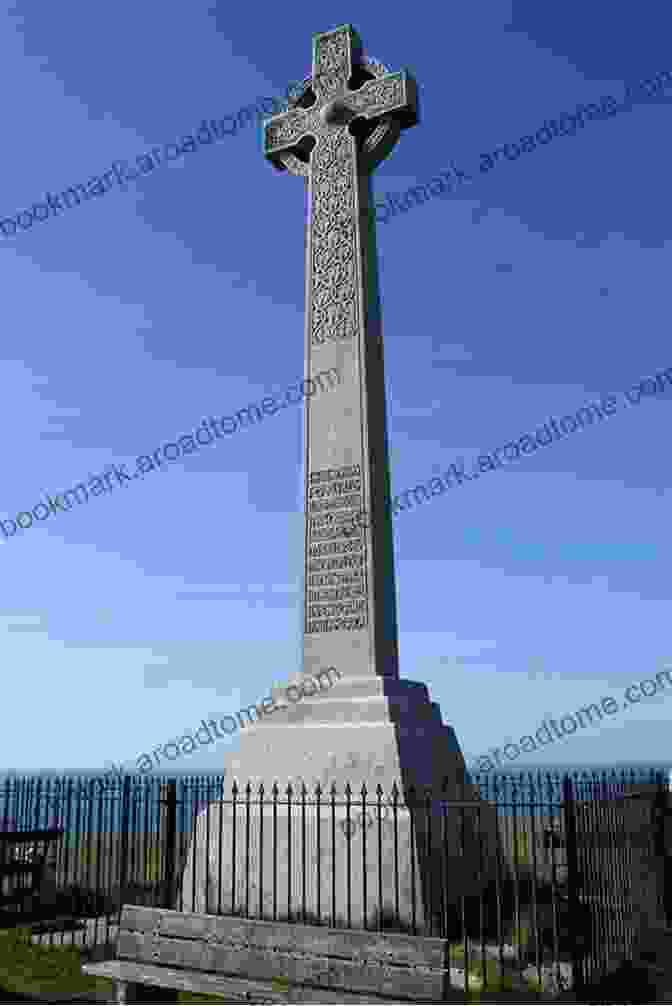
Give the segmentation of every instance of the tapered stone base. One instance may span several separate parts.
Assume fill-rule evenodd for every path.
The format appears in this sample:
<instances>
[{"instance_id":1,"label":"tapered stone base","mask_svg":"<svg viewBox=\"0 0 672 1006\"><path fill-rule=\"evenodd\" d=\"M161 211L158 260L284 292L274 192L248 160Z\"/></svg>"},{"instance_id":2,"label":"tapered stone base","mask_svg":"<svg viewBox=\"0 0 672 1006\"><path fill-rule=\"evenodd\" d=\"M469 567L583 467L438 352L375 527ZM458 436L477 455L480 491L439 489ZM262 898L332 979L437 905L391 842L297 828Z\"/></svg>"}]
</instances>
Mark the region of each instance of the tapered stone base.
<instances>
[{"instance_id":1,"label":"tapered stone base","mask_svg":"<svg viewBox=\"0 0 672 1006\"><path fill-rule=\"evenodd\" d=\"M239 808L235 816L231 805L211 806L209 816L201 814L197 827L197 853L195 871L192 847L185 871L183 884L184 910L316 922L358 928L377 925L379 913L391 918L397 914L410 927L424 923L422 882L417 860L412 870L410 813L404 807L397 812L396 863L393 832L387 821L367 827L367 817L353 807L349 818L341 806L333 813L325 808L318 816L314 805L306 806L305 819L301 803L289 808L285 803L273 811L272 806ZM382 841L382 859L378 847L379 829ZM208 832L211 840L206 860Z\"/></svg>"},{"instance_id":2,"label":"tapered stone base","mask_svg":"<svg viewBox=\"0 0 672 1006\"><path fill-rule=\"evenodd\" d=\"M347 782L354 788L365 784L371 794L379 783L388 794L395 782L406 793L410 787L428 787L450 799L464 799L465 765L453 729L443 725L438 705L430 702L427 688L420 683L371 676L337 680L332 687L272 713L241 733L239 753L231 759L228 772L241 783L276 780L283 786L305 784L312 789L315 785L343 787Z\"/></svg>"},{"instance_id":3,"label":"tapered stone base","mask_svg":"<svg viewBox=\"0 0 672 1006\"><path fill-rule=\"evenodd\" d=\"M236 913L272 918L292 917L357 927L377 925L381 914L398 925L422 931L435 924L466 896L477 894L490 877L497 823L465 779L465 765L453 730L443 725L437 705L431 703L425 685L371 677L339 682L330 689L273 713L242 733L240 752L232 759L229 771L239 788L233 803L228 792L225 805L212 804L199 816L183 878L181 908L188 911Z\"/></svg>"}]
</instances>

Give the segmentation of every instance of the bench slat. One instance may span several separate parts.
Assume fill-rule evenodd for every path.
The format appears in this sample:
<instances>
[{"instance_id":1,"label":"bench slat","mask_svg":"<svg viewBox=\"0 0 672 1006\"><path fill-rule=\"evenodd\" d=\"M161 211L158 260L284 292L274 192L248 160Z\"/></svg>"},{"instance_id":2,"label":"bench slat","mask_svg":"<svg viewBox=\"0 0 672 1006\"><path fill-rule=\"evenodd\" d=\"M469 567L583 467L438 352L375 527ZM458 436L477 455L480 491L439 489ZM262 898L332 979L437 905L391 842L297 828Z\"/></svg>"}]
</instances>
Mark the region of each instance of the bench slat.
<instances>
[{"instance_id":1,"label":"bench slat","mask_svg":"<svg viewBox=\"0 0 672 1006\"><path fill-rule=\"evenodd\" d=\"M233 917L185 913L164 909L157 909L125 905L122 912L120 932L126 930L148 933L158 931L163 936L190 939L216 939L218 943L235 947L248 946L259 950L300 951L307 946L318 956L341 958L345 960L374 962L441 969L447 966L447 941L438 938L416 937L386 932L344 930L277 922L251 921Z\"/></svg>"},{"instance_id":2,"label":"bench slat","mask_svg":"<svg viewBox=\"0 0 672 1006\"><path fill-rule=\"evenodd\" d=\"M197 973L123 961L111 961L95 964L82 964L82 972L88 975L164 988L190 992L207 993L235 999L239 997L241 1002L249 1002L252 997L270 1003L292 1003L303 1002L326 1003L372 1003L371 995L359 995L355 992L339 990L336 1000L333 991L326 989L292 988L286 991L277 991L270 982L256 982L252 980ZM396 993L391 997L386 997L380 1002L401 1002L400 997ZM420 1003L422 999L415 997L406 1001ZM437 1002L434 998L425 1002Z\"/></svg>"},{"instance_id":3,"label":"bench slat","mask_svg":"<svg viewBox=\"0 0 672 1006\"><path fill-rule=\"evenodd\" d=\"M263 996L275 994L277 1002L287 1001L281 994L274 993L269 985L239 979L160 967L123 961L110 961L94 964L82 964L82 972L90 976L106 978L116 981L132 982L169 989L192 992L217 994L222 996L241 995L244 1001L247 992Z\"/></svg>"},{"instance_id":4,"label":"bench slat","mask_svg":"<svg viewBox=\"0 0 672 1006\"><path fill-rule=\"evenodd\" d=\"M440 1001L447 976L443 970L431 972L427 970L376 963L362 963L323 955L309 938L303 946L301 956L247 947L235 947L205 942L201 939L178 939L138 932L119 931L117 953L120 960L129 959L134 962L221 973L265 981L283 977L293 984L307 983L334 990L348 989L358 992L392 996L400 994L412 1000L421 998Z\"/></svg>"}]
</instances>

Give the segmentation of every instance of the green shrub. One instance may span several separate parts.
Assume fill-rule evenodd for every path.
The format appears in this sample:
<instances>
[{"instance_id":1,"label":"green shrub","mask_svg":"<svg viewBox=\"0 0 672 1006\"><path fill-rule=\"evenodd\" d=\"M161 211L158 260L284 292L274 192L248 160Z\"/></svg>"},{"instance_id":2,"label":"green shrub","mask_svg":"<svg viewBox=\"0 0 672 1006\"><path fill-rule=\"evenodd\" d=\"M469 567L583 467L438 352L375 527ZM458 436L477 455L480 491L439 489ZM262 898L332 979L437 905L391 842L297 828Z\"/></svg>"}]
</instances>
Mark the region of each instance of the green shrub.
<instances>
[{"instance_id":1,"label":"green shrub","mask_svg":"<svg viewBox=\"0 0 672 1006\"><path fill-rule=\"evenodd\" d=\"M478 1001L478 995L480 991L485 993L514 991L514 983L509 975L500 972L499 962L489 958L482 958L474 951L469 956L469 966L468 971L470 987L469 994L469 1001ZM451 943L449 947L449 966L465 969L465 955L463 943Z\"/></svg>"}]
</instances>

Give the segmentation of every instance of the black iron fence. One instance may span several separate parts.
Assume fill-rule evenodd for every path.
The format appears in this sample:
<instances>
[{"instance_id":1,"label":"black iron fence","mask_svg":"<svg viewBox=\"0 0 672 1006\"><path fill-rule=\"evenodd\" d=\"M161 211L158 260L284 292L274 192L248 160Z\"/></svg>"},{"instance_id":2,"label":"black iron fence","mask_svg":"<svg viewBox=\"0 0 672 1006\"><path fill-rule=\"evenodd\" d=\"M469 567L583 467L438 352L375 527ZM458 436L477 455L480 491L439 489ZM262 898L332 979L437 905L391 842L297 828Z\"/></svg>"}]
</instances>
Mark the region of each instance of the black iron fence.
<instances>
[{"instance_id":1,"label":"black iron fence","mask_svg":"<svg viewBox=\"0 0 672 1006\"><path fill-rule=\"evenodd\" d=\"M332 789L226 784L223 776L127 777L116 781L85 778L12 778L0 783L0 833L50 828L61 831L37 916L32 916L34 939L108 948L115 937L120 905L127 903L357 929L367 928L441 937L450 941L451 971L472 988L504 987L515 981L586 985L630 957L642 920L671 921L669 796L662 773L544 774L476 777L458 793L353 788ZM6 926L23 921L5 912Z\"/></svg>"}]
</instances>

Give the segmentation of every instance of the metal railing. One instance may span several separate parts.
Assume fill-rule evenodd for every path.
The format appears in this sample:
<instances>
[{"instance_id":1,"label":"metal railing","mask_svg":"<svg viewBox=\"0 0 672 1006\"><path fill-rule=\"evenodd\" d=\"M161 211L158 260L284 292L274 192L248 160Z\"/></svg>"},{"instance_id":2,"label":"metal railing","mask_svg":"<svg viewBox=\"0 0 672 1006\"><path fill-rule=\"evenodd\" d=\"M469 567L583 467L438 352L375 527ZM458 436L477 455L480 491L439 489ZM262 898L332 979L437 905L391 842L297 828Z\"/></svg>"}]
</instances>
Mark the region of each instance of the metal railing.
<instances>
[{"instance_id":1,"label":"metal railing","mask_svg":"<svg viewBox=\"0 0 672 1006\"><path fill-rule=\"evenodd\" d=\"M35 939L78 943L91 949L112 944L122 903L128 903L316 925L412 933L448 939L456 967L484 987L525 975L540 980L549 969L571 975L578 989L629 958L643 917L670 919L669 846L665 831L669 798L662 772L534 774L474 776L461 792L366 788L317 788L227 784L223 776L133 777L105 781L89 778L12 778L0 783L0 832L52 827L64 830Z\"/></svg>"}]
</instances>

